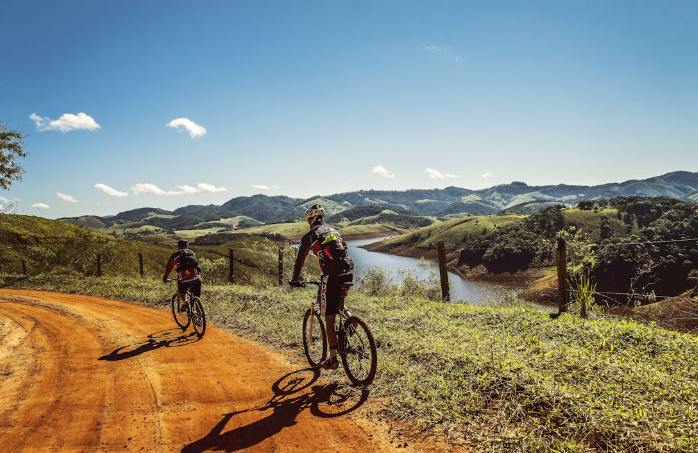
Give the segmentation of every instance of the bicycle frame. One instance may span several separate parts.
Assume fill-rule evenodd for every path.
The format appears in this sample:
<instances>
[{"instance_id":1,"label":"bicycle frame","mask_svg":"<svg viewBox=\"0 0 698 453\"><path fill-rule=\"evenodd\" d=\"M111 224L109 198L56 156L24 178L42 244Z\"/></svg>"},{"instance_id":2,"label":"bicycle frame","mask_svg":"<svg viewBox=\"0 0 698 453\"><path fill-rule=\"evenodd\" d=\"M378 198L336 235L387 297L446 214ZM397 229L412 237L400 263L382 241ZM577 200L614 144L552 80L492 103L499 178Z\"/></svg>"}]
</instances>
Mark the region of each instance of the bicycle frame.
<instances>
[{"instance_id":1,"label":"bicycle frame","mask_svg":"<svg viewBox=\"0 0 698 453\"><path fill-rule=\"evenodd\" d=\"M318 289L316 299L310 304L310 311L315 313L319 316L323 316L321 313L322 281L312 280L307 282L308 283L318 286ZM344 298L342 297L338 318L339 322L336 331L338 338L339 338L340 331L344 333L344 323L350 314L347 314L344 308ZM314 317L311 317L309 321L308 338L308 342L312 342L312 336ZM338 345L338 352L344 352L344 345ZM320 341L325 341L321 334Z\"/></svg>"}]
</instances>

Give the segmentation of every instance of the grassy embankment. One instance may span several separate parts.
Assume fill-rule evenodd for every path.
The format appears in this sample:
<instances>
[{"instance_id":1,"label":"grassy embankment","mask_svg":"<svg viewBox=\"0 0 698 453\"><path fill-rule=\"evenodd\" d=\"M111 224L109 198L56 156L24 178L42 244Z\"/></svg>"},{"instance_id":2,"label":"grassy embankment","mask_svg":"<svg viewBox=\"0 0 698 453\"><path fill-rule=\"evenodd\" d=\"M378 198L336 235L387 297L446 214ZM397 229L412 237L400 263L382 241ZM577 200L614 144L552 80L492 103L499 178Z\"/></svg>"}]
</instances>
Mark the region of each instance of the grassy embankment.
<instances>
[{"instance_id":1,"label":"grassy embankment","mask_svg":"<svg viewBox=\"0 0 698 453\"><path fill-rule=\"evenodd\" d=\"M698 447L698 341L695 337L624 321L583 320L568 314L552 321L547 313L513 303L509 307L491 308L433 302L394 293L376 297L353 292L347 300L354 312L368 319L379 345L379 371L369 397L382 403L374 406L373 416L386 416L403 421L393 425L403 427L407 436L436 434L454 444L469 445L477 452L695 452ZM301 358L300 318L314 294L311 290L292 291L275 287L227 286L205 286L203 298L210 321L243 336L277 347L280 352ZM34 277L19 283L22 287L68 292L85 293L136 301L164 308L172 289L147 279L77 278L54 276ZM330 378L347 382L339 370L330 374Z\"/></svg>"},{"instance_id":2,"label":"grassy embankment","mask_svg":"<svg viewBox=\"0 0 698 453\"><path fill-rule=\"evenodd\" d=\"M19 276L23 274L22 260L28 275L52 273L70 273L76 277L97 275L97 255L101 255L101 272L106 276L139 277L139 253L143 255L144 273L147 277L162 277L168 259L177 248L173 245L168 246L145 243L118 238L65 222L23 215L0 215L0 252L3 258L0 264L0 276ZM263 237L242 235L222 245L193 247L198 257L203 271L209 283L226 283L229 277L229 248L235 249L235 277L237 282L260 285L272 283L278 281L278 243ZM284 245L284 253L289 264L295 256L295 249ZM286 265L285 273L290 274L292 266ZM311 266L316 263L310 258L306 265Z\"/></svg>"}]
</instances>

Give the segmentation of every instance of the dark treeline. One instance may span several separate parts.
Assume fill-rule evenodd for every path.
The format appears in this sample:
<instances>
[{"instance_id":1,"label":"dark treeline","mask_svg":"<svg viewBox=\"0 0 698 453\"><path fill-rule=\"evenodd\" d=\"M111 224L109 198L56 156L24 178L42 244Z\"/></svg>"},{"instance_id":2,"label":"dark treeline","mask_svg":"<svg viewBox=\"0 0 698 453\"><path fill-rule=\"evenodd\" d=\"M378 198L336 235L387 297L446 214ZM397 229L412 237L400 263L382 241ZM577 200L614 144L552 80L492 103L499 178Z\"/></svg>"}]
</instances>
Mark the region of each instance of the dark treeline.
<instances>
[{"instance_id":1,"label":"dark treeline","mask_svg":"<svg viewBox=\"0 0 698 453\"><path fill-rule=\"evenodd\" d=\"M483 264L489 272L518 271L530 268L554 265L555 239L559 233L566 237L572 248L573 265L583 262L590 277L597 285L597 291L606 291L663 295L676 295L696 286L695 279L698 275L698 228L698 204L665 197L618 197L608 200L584 200L577 204L578 212L587 213L583 221L561 207L552 207L530 216L519 222L498 228L488 234L473 238L463 238L464 246L460 252L459 265L474 266Z\"/></svg>"}]
</instances>

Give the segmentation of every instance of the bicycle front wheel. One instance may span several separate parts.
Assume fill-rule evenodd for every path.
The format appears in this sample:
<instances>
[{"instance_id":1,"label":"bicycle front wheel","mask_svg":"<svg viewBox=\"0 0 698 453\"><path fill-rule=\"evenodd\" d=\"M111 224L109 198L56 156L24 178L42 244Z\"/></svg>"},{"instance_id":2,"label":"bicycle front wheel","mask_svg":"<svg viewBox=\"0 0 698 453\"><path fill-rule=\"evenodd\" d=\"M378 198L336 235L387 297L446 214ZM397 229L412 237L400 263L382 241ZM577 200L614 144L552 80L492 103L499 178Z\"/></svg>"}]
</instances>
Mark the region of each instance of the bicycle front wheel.
<instances>
[{"instance_id":1,"label":"bicycle front wheel","mask_svg":"<svg viewBox=\"0 0 698 453\"><path fill-rule=\"evenodd\" d=\"M318 314L315 311L308 309L305 314L303 322L303 341L304 351L310 365L313 367L320 365L327 357L327 345L325 325Z\"/></svg>"},{"instance_id":2,"label":"bicycle front wheel","mask_svg":"<svg viewBox=\"0 0 698 453\"><path fill-rule=\"evenodd\" d=\"M351 382L355 385L360 386L367 386L374 380L377 369L377 352L375 340L368 325L364 320L357 316L351 316L344 322L344 328L340 332L340 340L342 347L340 353L344 369Z\"/></svg>"},{"instance_id":3,"label":"bicycle front wheel","mask_svg":"<svg viewBox=\"0 0 698 453\"><path fill-rule=\"evenodd\" d=\"M182 310L183 302L179 298L178 294L176 293L172 296L171 308L172 314L176 323L182 330L186 330L189 325L190 321L189 317L187 315L186 310Z\"/></svg>"},{"instance_id":4,"label":"bicycle front wheel","mask_svg":"<svg viewBox=\"0 0 698 453\"><path fill-rule=\"evenodd\" d=\"M191 320L193 328L200 338L204 335L206 328L206 320L204 310L200 300L197 296L192 298L191 313Z\"/></svg>"}]
</instances>

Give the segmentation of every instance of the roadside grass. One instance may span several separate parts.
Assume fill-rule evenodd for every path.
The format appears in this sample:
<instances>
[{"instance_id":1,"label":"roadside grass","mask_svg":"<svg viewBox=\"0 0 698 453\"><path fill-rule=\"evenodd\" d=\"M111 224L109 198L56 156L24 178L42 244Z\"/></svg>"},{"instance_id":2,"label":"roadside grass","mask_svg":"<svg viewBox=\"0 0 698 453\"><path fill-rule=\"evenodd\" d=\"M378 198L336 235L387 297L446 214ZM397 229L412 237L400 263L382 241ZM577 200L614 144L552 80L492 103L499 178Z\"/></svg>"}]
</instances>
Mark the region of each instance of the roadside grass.
<instances>
[{"instance_id":1,"label":"roadside grass","mask_svg":"<svg viewBox=\"0 0 698 453\"><path fill-rule=\"evenodd\" d=\"M549 314L513 300L502 301L502 307L481 307L464 304L445 304L397 294L374 297L353 291L346 301L354 313L368 320L379 347L379 372L369 394L382 403L373 416L386 416L403 421L406 436L420 437L436 434L451 444L466 445L479 452L698 452L698 338L624 320L584 320L569 314L552 320ZM314 296L313 290L291 290L276 287L226 286L204 285L203 300L209 320L240 335L279 348L279 352L302 357L301 317ZM17 283L16 287L88 294L141 302L164 309L175 288L148 279L102 278L53 275L33 277ZM340 370L329 375L334 379L345 379Z\"/></svg>"}]
</instances>

